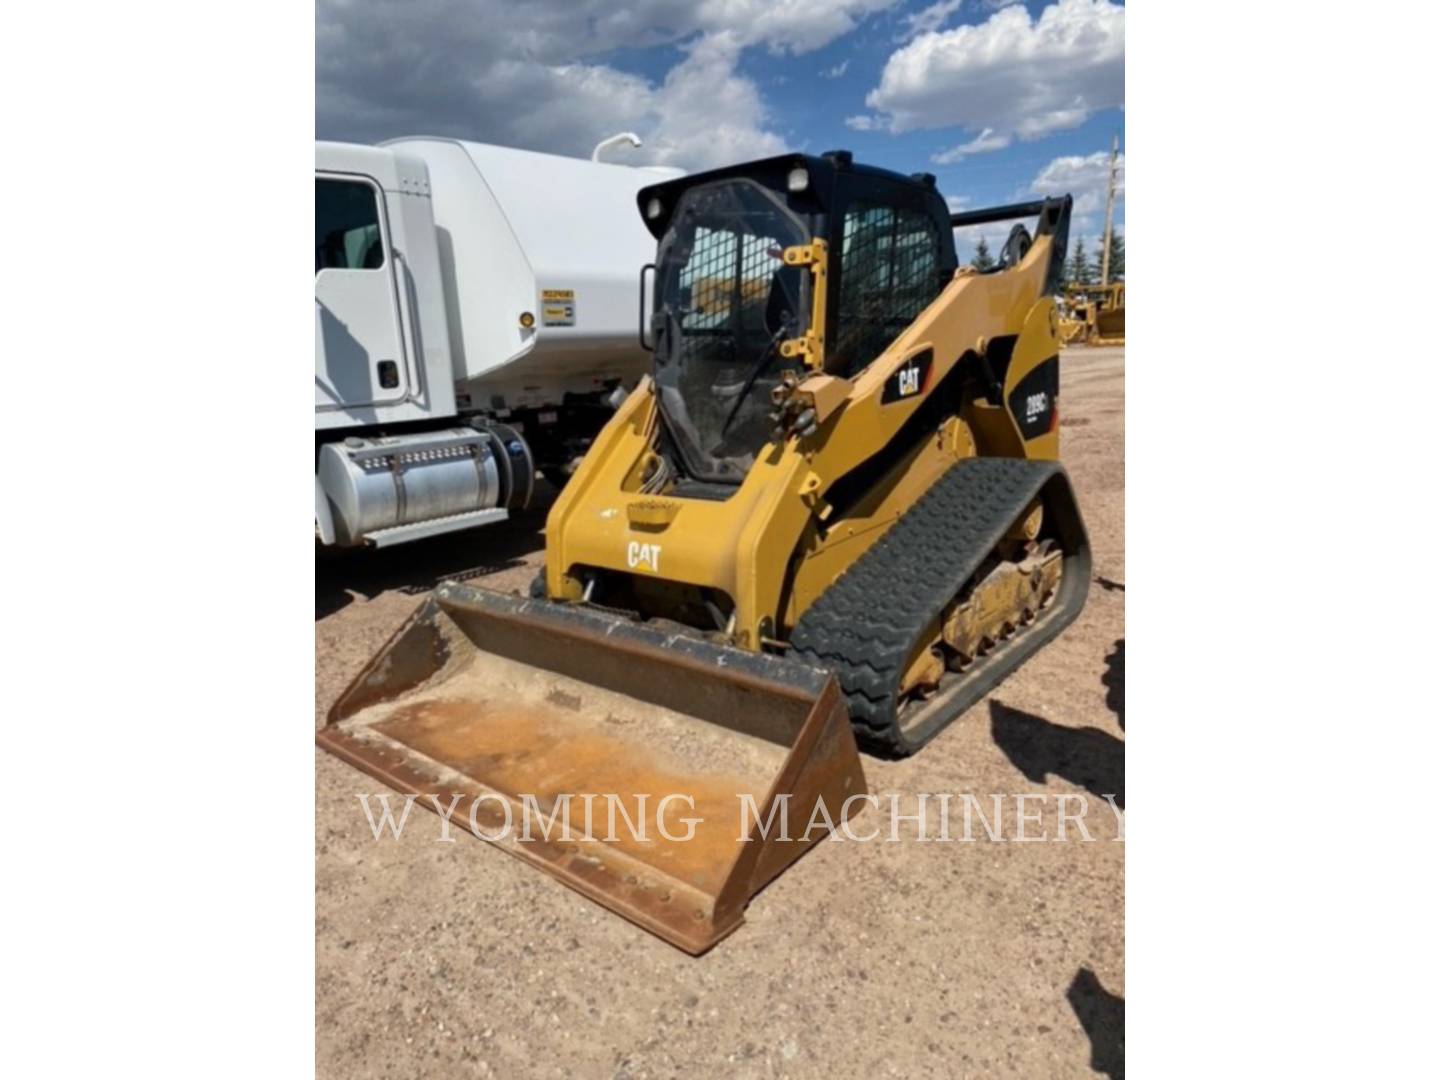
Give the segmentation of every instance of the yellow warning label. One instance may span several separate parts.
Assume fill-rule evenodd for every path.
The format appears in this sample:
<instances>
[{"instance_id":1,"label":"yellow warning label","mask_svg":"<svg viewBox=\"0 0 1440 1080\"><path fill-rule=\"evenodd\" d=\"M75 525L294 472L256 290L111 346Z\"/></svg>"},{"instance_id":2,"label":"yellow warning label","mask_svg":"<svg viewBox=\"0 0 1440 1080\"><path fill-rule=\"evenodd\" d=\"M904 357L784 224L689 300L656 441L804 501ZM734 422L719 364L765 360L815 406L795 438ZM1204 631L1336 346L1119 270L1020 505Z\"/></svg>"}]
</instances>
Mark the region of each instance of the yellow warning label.
<instances>
[{"instance_id":1,"label":"yellow warning label","mask_svg":"<svg viewBox=\"0 0 1440 1080\"><path fill-rule=\"evenodd\" d=\"M547 289L541 292L541 304L542 326L574 326L576 322L575 290Z\"/></svg>"}]
</instances>

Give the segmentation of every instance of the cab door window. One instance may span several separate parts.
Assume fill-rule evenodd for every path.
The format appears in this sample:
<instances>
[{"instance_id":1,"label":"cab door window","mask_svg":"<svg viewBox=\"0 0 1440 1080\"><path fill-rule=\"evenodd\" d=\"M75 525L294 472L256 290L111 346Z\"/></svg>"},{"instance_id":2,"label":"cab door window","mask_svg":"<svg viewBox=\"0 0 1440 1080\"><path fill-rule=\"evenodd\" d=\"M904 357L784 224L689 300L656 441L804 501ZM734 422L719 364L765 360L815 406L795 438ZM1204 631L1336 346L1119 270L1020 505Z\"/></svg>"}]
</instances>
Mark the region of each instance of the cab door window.
<instances>
[{"instance_id":1,"label":"cab door window","mask_svg":"<svg viewBox=\"0 0 1440 1080\"><path fill-rule=\"evenodd\" d=\"M317 275L322 269L378 269L384 266L385 258L376 190L367 182L316 178L316 220L315 267Z\"/></svg>"}]
</instances>

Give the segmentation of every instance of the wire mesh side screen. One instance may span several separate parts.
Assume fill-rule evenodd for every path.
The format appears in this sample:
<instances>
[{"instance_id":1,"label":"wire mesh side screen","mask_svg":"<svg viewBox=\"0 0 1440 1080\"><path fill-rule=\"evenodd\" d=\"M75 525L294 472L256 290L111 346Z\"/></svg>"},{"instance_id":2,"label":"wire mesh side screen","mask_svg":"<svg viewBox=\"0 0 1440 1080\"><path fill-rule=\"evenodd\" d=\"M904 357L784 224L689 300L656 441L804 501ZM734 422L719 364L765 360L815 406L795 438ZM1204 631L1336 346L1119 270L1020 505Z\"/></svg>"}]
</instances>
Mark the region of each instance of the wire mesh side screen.
<instances>
[{"instance_id":1,"label":"wire mesh side screen","mask_svg":"<svg viewBox=\"0 0 1440 1080\"><path fill-rule=\"evenodd\" d=\"M840 374L852 375L870 363L934 300L942 286L939 269L940 239L937 226L929 215L909 208L863 203L854 204L844 216L840 288L835 339L830 351Z\"/></svg>"}]
</instances>

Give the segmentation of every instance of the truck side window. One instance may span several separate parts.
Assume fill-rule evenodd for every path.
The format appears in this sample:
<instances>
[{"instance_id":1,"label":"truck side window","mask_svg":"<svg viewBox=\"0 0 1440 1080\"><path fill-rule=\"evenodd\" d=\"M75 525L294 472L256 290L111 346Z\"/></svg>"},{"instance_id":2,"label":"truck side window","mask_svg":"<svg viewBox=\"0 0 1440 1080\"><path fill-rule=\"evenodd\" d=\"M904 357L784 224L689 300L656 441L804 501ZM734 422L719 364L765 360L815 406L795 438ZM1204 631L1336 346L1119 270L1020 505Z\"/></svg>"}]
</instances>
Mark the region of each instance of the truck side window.
<instances>
[{"instance_id":1,"label":"truck side window","mask_svg":"<svg viewBox=\"0 0 1440 1080\"><path fill-rule=\"evenodd\" d=\"M385 258L379 223L379 213L375 189L364 182L317 178L315 222L316 234L315 258L317 275L324 268L353 269L375 269L384 266Z\"/></svg>"},{"instance_id":2,"label":"truck side window","mask_svg":"<svg viewBox=\"0 0 1440 1080\"><path fill-rule=\"evenodd\" d=\"M836 339L831 351L839 373L849 377L868 365L935 299L943 285L940 276L941 238L933 218L920 210L862 201L851 205L844 216Z\"/></svg>"}]
</instances>

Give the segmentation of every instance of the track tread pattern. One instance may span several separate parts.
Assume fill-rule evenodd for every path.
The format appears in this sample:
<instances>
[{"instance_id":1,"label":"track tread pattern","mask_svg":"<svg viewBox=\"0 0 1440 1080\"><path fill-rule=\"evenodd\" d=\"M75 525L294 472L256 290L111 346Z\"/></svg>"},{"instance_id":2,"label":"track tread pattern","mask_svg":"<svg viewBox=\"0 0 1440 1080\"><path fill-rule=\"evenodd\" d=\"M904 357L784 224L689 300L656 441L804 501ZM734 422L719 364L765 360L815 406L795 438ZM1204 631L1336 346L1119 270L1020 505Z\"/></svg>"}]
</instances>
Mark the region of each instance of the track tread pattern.
<instances>
[{"instance_id":1,"label":"track tread pattern","mask_svg":"<svg viewBox=\"0 0 1440 1080\"><path fill-rule=\"evenodd\" d=\"M857 738L866 749L890 755L906 755L919 747L908 744L897 721L897 699L906 661L923 633L968 580L1022 510L1061 467L1057 462L1002 458L970 458L957 463L803 613L790 638L796 659L834 672L847 699Z\"/></svg>"}]
</instances>

